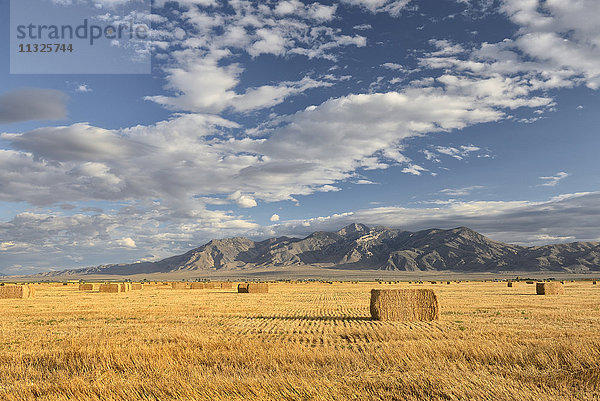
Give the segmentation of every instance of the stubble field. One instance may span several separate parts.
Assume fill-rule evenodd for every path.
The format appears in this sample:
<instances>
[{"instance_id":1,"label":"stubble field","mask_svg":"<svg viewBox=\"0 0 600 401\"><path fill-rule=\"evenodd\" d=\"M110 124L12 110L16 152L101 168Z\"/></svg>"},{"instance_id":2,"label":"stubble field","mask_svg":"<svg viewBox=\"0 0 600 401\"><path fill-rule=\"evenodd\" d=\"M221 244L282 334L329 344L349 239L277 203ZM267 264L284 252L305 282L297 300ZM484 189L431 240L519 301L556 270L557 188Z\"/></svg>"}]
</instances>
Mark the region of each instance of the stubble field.
<instances>
[{"instance_id":1,"label":"stubble field","mask_svg":"<svg viewBox=\"0 0 600 401\"><path fill-rule=\"evenodd\" d=\"M76 286L38 285L35 299L0 299L0 400L348 400L587 400L600 399L600 288L589 282L566 283L564 296L535 296L535 285L520 284L510 289L503 283L453 283L449 284L306 283L294 284L271 284L267 294L238 294L233 290L173 290L165 286L146 286L143 290L117 294L80 292ZM441 305L441 320L433 322L381 322L369 320L370 288L434 288Z\"/></svg>"}]
</instances>

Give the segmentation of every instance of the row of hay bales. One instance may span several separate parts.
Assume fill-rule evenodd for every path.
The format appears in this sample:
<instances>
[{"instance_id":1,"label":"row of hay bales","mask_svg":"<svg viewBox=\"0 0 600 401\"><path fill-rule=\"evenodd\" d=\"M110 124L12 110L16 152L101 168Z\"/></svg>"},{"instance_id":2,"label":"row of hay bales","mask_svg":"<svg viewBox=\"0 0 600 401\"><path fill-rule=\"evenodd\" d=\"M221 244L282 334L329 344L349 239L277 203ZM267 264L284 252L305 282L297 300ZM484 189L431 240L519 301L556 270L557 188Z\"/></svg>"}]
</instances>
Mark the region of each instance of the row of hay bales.
<instances>
[{"instance_id":1,"label":"row of hay bales","mask_svg":"<svg viewBox=\"0 0 600 401\"><path fill-rule=\"evenodd\" d=\"M26 285L8 285L0 287L0 299L28 298L33 298L35 295L35 289L33 285L29 285L25 284Z\"/></svg>"},{"instance_id":2,"label":"row of hay bales","mask_svg":"<svg viewBox=\"0 0 600 401\"><path fill-rule=\"evenodd\" d=\"M435 292L430 289L371 289L370 312L373 320L419 321L430 321L439 319L440 313L439 304ZM564 287L563 283L554 281L548 282L536 282L536 294L541 295L560 295L564 294ZM513 287L515 282L508 282L508 287Z\"/></svg>"},{"instance_id":3,"label":"row of hay bales","mask_svg":"<svg viewBox=\"0 0 600 401\"><path fill-rule=\"evenodd\" d=\"M190 282L192 283L186 282L171 282L170 284L172 289L232 289L234 285L230 282Z\"/></svg>"},{"instance_id":4,"label":"row of hay bales","mask_svg":"<svg viewBox=\"0 0 600 401\"><path fill-rule=\"evenodd\" d=\"M143 289L143 284L139 283L83 283L79 284L79 291L91 291L105 293L119 293Z\"/></svg>"},{"instance_id":5,"label":"row of hay bales","mask_svg":"<svg viewBox=\"0 0 600 401\"><path fill-rule=\"evenodd\" d=\"M563 282L549 281L551 282L539 282L535 283L536 285L536 295L564 295L564 287ZM514 288L518 282L507 281L507 287ZM526 283L528 284L531 282L527 281Z\"/></svg>"}]
</instances>

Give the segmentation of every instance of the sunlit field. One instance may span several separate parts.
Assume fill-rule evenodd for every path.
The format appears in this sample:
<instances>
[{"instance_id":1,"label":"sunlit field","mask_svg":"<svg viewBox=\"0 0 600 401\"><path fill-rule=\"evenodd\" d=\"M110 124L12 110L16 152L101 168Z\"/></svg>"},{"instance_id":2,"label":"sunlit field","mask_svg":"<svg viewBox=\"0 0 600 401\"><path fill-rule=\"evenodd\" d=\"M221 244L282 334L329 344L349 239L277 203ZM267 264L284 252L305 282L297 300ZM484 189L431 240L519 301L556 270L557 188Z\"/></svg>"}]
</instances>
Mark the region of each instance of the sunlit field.
<instances>
[{"instance_id":1,"label":"sunlit field","mask_svg":"<svg viewBox=\"0 0 600 401\"><path fill-rule=\"evenodd\" d=\"M428 400L576 400L600 399L600 286L588 282L565 283L565 296L536 296L535 285L520 283L511 289L501 282L434 284L321 283L270 284L268 294L238 294L233 290L174 290L166 286L145 286L144 290L121 293L80 292L77 285L38 285L35 299L0 299L0 400L310 400ZM370 288L434 288L441 306L441 320L433 322L380 322L369 319Z\"/></svg>"}]
</instances>

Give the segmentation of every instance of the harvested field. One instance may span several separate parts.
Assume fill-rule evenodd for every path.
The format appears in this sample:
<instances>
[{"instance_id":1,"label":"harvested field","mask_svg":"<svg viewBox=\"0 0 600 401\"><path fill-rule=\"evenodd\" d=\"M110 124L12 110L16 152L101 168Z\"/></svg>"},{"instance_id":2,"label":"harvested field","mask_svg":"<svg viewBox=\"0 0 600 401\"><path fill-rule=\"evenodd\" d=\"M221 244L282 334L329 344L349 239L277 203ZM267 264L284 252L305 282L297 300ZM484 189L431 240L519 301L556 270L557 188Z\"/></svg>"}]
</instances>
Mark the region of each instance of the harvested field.
<instances>
[{"instance_id":1,"label":"harvested field","mask_svg":"<svg viewBox=\"0 0 600 401\"><path fill-rule=\"evenodd\" d=\"M592 400L600 398L600 292L588 282L566 283L564 297L538 297L533 286L506 287L504 283L463 282L459 285L385 284L385 289L434 288L441 308L440 320L424 322L372 321L369 309L370 291L377 283L334 283L269 284L269 292L247 296L229 291L164 291L160 286L119 294L78 292L78 286L40 286L35 298L18 300L0 299L0 400L6 401L241 400L537 400Z\"/></svg>"}]
</instances>

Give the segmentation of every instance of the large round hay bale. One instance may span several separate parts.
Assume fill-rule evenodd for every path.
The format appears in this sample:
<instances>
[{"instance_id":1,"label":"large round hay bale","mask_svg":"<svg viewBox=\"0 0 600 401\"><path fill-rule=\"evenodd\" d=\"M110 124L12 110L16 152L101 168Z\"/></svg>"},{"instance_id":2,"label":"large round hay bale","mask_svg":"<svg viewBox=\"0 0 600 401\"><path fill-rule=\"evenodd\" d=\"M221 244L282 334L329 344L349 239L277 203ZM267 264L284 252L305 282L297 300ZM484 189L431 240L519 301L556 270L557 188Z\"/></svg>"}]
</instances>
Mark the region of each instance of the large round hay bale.
<instances>
[{"instance_id":1,"label":"large round hay bale","mask_svg":"<svg viewBox=\"0 0 600 401\"><path fill-rule=\"evenodd\" d=\"M238 293L268 293L268 284L266 283L245 283L243 284L239 284L238 287Z\"/></svg>"},{"instance_id":2,"label":"large round hay bale","mask_svg":"<svg viewBox=\"0 0 600 401\"><path fill-rule=\"evenodd\" d=\"M99 292L106 293L117 293L122 292L122 288L120 284L116 283L105 283L100 285Z\"/></svg>"},{"instance_id":3,"label":"large round hay bale","mask_svg":"<svg viewBox=\"0 0 600 401\"><path fill-rule=\"evenodd\" d=\"M0 287L0 299L30 298L35 297L35 288L31 285L6 285Z\"/></svg>"},{"instance_id":4,"label":"large round hay bale","mask_svg":"<svg viewBox=\"0 0 600 401\"><path fill-rule=\"evenodd\" d=\"M537 282L536 285L536 295L564 295L564 287L562 283L558 282Z\"/></svg>"},{"instance_id":5,"label":"large round hay bale","mask_svg":"<svg viewBox=\"0 0 600 401\"><path fill-rule=\"evenodd\" d=\"M171 284L171 288L174 289L186 289L190 288L186 282L172 282Z\"/></svg>"},{"instance_id":6,"label":"large round hay bale","mask_svg":"<svg viewBox=\"0 0 600 401\"><path fill-rule=\"evenodd\" d=\"M97 290L98 286L92 283L83 283L79 285L79 291L93 291Z\"/></svg>"},{"instance_id":7,"label":"large round hay bale","mask_svg":"<svg viewBox=\"0 0 600 401\"><path fill-rule=\"evenodd\" d=\"M370 310L372 319L377 320L420 321L429 321L439 319L439 304L435 292L430 289L372 289L371 293Z\"/></svg>"},{"instance_id":8,"label":"large round hay bale","mask_svg":"<svg viewBox=\"0 0 600 401\"><path fill-rule=\"evenodd\" d=\"M515 285L515 283L513 282L508 282L507 285L509 287L514 287Z\"/></svg>"}]
</instances>

